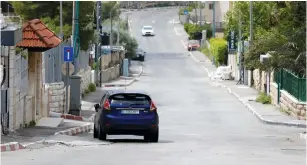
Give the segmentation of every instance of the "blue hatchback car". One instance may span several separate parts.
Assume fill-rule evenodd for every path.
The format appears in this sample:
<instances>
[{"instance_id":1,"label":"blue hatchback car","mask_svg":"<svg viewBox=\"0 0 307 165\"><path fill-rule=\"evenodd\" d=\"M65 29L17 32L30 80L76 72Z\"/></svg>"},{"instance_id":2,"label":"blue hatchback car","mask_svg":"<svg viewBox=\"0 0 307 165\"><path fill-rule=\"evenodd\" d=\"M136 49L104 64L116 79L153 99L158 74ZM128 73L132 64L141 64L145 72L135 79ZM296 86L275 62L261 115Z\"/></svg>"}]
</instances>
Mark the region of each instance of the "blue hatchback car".
<instances>
[{"instance_id":1,"label":"blue hatchback car","mask_svg":"<svg viewBox=\"0 0 307 165\"><path fill-rule=\"evenodd\" d=\"M149 95L144 92L138 92L126 90L114 90L108 91L102 96L100 103L94 105L96 111L94 123L94 138L98 138L101 140L106 140L108 135L133 135L144 136L144 140L152 142L158 142L159 136L159 117L157 112L157 108L152 99Z\"/></svg>"}]
</instances>

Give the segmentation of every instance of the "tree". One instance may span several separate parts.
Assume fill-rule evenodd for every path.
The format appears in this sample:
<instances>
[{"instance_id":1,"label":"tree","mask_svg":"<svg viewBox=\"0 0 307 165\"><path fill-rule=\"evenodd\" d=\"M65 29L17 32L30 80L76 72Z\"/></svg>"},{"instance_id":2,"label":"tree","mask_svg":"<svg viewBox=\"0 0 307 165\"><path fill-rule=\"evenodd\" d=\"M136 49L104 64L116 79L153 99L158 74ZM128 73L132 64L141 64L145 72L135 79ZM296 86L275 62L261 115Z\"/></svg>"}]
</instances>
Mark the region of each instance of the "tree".
<instances>
[{"instance_id":1,"label":"tree","mask_svg":"<svg viewBox=\"0 0 307 165\"><path fill-rule=\"evenodd\" d=\"M306 33L305 35L306 27L306 2L303 1L299 2L290 1L276 2L257 2L253 2L253 26L254 32L253 41L249 50L249 51L244 54L244 65L249 69L253 69L258 68L265 69L268 67L277 69L284 68L291 70L297 74L304 76L306 71L306 60L305 56L306 52ZM225 36L227 36L231 30L238 30L239 15L243 23L242 28L243 36L249 36L249 2L241 2L234 2L234 8L227 13L226 18L226 25ZM260 64L259 60L259 56L268 52L272 55L271 64L267 66Z\"/></svg>"},{"instance_id":2,"label":"tree","mask_svg":"<svg viewBox=\"0 0 307 165\"><path fill-rule=\"evenodd\" d=\"M112 18L115 19L119 17L120 13L120 5L117 4L117 1L112 1L108 2L103 2L102 7L102 19L103 21L109 19L110 19L111 14L112 14Z\"/></svg>"},{"instance_id":3,"label":"tree","mask_svg":"<svg viewBox=\"0 0 307 165\"><path fill-rule=\"evenodd\" d=\"M112 21L113 26L112 35L112 43L113 45L117 43L117 39L118 29L119 29L119 44L124 46L127 52L126 52L125 56L130 59L136 55L136 50L138 46L138 44L135 38L131 36L126 25L126 21L124 21L119 19ZM105 22L104 20L103 26L107 26L110 27L110 20L106 20ZM119 25L119 28L118 27Z\"/></svg>"},{"instance_id":4,"label":"tree","mask_svg":"<svg viewBox=\"0 0 307 165\"><path fill-rule=\"evenodd\" d=\"M33 2L27 1L12 1L12 5L17 15L20 15L23 19L23 21L28 21L32 19L37 18L41 19L51 30L58 34L59 34L60 30L60 18L59 11L60 3L57 1L37 1ZM93 22L94 18L93 16L93 12L95 8L95 3L90 1L80 1L79 8L79 28L80 44L81 50L88 50L89 46L93 41L94 35ZM72 9L73 3L68 1L63 1L63 27L64 39L68 39L71 35L72 25Z\"/></svg>"}]
</instances>

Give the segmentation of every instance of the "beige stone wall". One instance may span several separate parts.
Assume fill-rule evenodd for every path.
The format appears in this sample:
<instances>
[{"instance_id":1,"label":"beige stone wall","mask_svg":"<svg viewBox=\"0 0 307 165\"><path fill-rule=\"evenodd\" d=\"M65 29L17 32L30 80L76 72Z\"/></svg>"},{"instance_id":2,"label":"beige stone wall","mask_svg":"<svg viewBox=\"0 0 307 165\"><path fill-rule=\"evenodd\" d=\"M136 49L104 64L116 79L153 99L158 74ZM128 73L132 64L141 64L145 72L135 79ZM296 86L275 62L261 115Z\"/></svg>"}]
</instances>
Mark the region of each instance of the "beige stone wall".
<instances>
[{"instance_id":1,"label":"beige stone wall","mask_svg":"<svg viewBox=\"0 0 307 165\"><path fill-rule=\"evenodd\" d=\"M287 92L283 90L281 90L280 107L286 110L291 111L291 115L294 116L298 117L298 119L305 120L306 120L306 103L302 102L300 102L295 98Z\"/></svg>"},{"instance_id":2,"label":"beige stone wall","mask_svg":"<svg viewBox=\"0 0 307 165\"><path fill-rule=\"evenodd\" d=\"M87 67L89 68L81 69L78 73L78 74L81 78L81 92L84 93L84 92L88 87L89 85L92 81L91 71L91 67Z\"/></svg>"},{"instance_id":3,"label":"beige stone wall","mask_svg":"<svg viewBox=\"0 0 307 165\"><path fill-rule=\"evenodd\" d=\"M279 107L278 102L278 91L277 84L271 81L270 87L270 91L271 101L272 105Z\"/></svg>"},{"instance_id":4,"label":"beige stone wall","mask_svg":"<svg viewBox=\"0 0 307 165\"><path fill-rule=\"evenodd\" d=\"M121 59L122 60L125 56L125 53L123 52L112 52L112 56L111 54L105 55L102 56L100 60L101 64L101 70L104 70L109 68L112 67L117 64L122 63Z\"/></svg>"},{"instance_id":5,"label":"beige stone wall","mask_svg":"<svg viewBox=\"0 0 307 165\"><path fill-rule=\"evenodd\" d=\"M272 102L272 105L279 107L283 109L291 112L291 115L296 117L301 120L306 120L306 102L300 102L294 97L286 91L285 90L281 90L280 93L280 102L278 105L278 87L276 83L275 82L272 82L270 88L270 94ZM271 80L273 81L273 79Z\"/></svg>"},{"instance_id":6,"label":"beige stone wall","mask_svg":"<svg viewBox=\"0 0 307 165\"><path fill-rule=\"evenodd\" d=\"M102 71L102 83L109 82L107 81L113 80L119 77L120 75L120 65L118 64L110 68L106 69Z\"/></svg>"},{"instance_id":7,"label":"beige stone wall","mask_svg":"<svg viewBox=\"0 0 307 165\"><path fill-rule=\"evenodd\" d=\"M35 112L33 110L33 106L32 108L33 104L32 105L33 101L33 96L26 96L25 99L25 108L26 108L24 116L25 119L24 120L25 123L29 123L30 121L34 120Z\"/></svg>"},{"instance_id":8,"label":"beige stone wall","mask_svg":"<svg viewBox=\"0 0 307 165\"><path fill-rule=\"evenodd\" d=\"M108 68L111 61L111 54L107 54L109 55L103 55L100 60L101 60L101 69L103 70Z\"/></svg>"},{"instance_id":9,"label":"beige stone wall","mask_svg":"<svg viewBox=\"0 0 307 165\"><path fill-rule=\"evenodd\" d=\"M265 91L264 85L266 82L266 72L264 71L260 71L259 69L255 69L253 72L254 87L257 91L264 92L265 92L264 89Z\"/></svg>"},{"instance_id":10,"label":"beige stone wall","mask_svg":"<svg viewBox=\"0 0 307 165\"><path fill-rule=\"evenodd\" d=\"M49 111L55 112L62 113L64 112L65 104L65 89L64 82L58 82L56 83L52 83L48 84L48 97L47 95L48 101L47 99Z\"/></svg>"}]
</instances>

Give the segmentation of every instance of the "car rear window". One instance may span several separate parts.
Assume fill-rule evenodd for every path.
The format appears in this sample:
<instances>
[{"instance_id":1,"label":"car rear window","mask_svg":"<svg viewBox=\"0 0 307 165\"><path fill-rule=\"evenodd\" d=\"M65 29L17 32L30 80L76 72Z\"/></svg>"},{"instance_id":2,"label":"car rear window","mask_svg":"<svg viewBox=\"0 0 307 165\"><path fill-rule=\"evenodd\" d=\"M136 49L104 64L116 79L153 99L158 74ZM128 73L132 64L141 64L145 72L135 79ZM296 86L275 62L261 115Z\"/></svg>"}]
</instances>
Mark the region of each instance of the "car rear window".
<instances>
[{"instance_id":1,"label":"car rear window","mask_svg":"<svg viewBox=\"0 0 307 165\"><path fill-rule=\"evenodd\" d=\"M145 27L142 29L147 30L152 30L152 27Z\"/></svg>"},{"instance_id":2,"label":"car rear window","mask_svg":"<svg viewBox=\"0 0 307 165\"><path fill-rule=\"evenodd\" d=\"M142 94L126 93L122 93L120 94L116 94L109 97L110 103L113 104L132 104L145 105L149 105L151 100L149 96Z\"/></svg>"},{"instance_id":3,"label":"car rear window","mask_svg":"<svg viewBox=\"0 0 307 165\"><path fill-rule=\"evenodd\" d=\"M190 44L198 44L200 43L196 40L190 40L190 42L189 40Z\"/></svg>"}]
</instances>

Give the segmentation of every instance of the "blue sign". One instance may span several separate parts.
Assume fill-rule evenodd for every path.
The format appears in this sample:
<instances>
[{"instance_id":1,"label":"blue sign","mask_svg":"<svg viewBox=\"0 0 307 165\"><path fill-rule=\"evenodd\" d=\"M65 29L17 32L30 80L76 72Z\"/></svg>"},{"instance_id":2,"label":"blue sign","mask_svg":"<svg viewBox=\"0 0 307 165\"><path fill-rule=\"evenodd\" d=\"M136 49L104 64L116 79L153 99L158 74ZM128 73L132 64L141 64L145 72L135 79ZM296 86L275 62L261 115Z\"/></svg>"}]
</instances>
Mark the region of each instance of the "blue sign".
<instances>
[{"instance_id":1,"label":"blue sign","mask_svg":"<svg viewBox=\"0 0 307 165\"><path fill-rule=\"evenodd\" d=\"M236 33L235 31L231 31L229 32L228 41L228 50L231 51L236 51L237 47L237 40L236 36L237 38Z\"/></svg>"},{"instance_id":2,"label":"blue sign","mask_svg":"<svg viewBox=\"0 0 307 165\"><path fill-rule=\"evenodd\" d=\"M64 62L73 62L74 56L74 54L73 47L64 47Z\"/></svg>"},{"instance_id":3,"label":"blue sign","mask_svg":"<svg viewBox=\"0 0 307 165\"><path fill-rule=\"evenodd\" d=\"M184 10L184 15L188 15L189 14L188 10Z\"/></svg>"}]
</instances>

